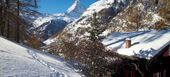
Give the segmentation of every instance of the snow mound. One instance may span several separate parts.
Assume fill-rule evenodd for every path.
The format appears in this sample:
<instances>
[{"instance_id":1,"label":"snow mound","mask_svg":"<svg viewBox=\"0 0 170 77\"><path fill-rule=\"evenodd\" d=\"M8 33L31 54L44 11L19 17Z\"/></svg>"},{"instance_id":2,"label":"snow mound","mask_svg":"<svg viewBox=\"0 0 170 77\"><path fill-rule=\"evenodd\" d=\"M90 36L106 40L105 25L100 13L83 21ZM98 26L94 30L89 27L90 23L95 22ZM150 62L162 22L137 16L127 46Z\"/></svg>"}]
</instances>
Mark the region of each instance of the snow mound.
<instances>
[{"instance_id":1,"label":"snow mound","mask_svg":"<svg viewBox=\"0 0 170 77\"><path fill-rule=\"evenodd\" d=\"M0 38L0 43L1 41L0 48L0 68L0 77L81 77L81 75L75 72L76 71L65 64L62 60L53 57L49 57L51 56L36 52L36 50L26 47L19 45L15 43L9 41L1 37Z\"/></svg>"}]
</instances>

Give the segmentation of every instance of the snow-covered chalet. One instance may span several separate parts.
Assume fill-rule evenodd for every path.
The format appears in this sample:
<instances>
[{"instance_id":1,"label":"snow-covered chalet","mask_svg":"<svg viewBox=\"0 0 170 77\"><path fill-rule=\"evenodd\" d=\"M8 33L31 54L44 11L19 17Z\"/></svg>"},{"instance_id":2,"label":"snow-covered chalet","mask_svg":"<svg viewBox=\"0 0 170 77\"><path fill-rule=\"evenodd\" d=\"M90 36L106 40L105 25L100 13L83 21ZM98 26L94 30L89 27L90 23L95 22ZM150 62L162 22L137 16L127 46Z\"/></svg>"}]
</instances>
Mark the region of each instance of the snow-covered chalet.
<instances>
[{"instance_id":1,"label":"snow-covered chalet","mask_svg":"<svg viewBox=\"0 0 170 77\"><path fill-rule=\"evenodd\" d=\"M109 49L121 55L125 56L123 61L118 62L117 64L113 66L116 74L115 73L113 77L170 77L170 36L170 30L161 30L157 31L153 30L151 31L144 31L134 32L118 33L120 32L113 33L105 39L103 40L103 44Z\"/></svg>"}]
</instances>

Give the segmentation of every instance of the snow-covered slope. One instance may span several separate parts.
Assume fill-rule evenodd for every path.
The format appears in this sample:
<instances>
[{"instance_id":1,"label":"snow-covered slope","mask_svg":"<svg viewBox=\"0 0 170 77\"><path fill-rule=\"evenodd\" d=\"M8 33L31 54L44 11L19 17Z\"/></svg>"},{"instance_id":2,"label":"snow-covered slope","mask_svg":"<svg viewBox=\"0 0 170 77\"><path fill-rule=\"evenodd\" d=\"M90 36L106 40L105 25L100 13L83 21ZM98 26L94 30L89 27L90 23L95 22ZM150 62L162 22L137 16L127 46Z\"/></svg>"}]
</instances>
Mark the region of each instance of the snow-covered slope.
<instances>
[{"instance_id":1,"label":"snow-covered slope","mask_svg":"<svg viewBox=\"0 0 170 77\"><path fill-rule=\"evenodd\" d=\"M73 68L71 68L65 63L59 59L52 57L49 56L41 53L36 52L36 50L28 48L22 46L7 40L1 37L0 38L0 43L1 41L0 48L0 77L81 77L81 75L75 72Z\"/></svg>"},{"instance_id":2,"label":"snow-covered slope","mask_svg":"<svg viewBox=\"0 0 170 77\"><path fill-rule=\"evenodd\" d=\"M129 1L127 0L98 0L98 1L91 5L87 10L87 12L86 10L83 14L83 16L90 15L92 15L94 12L99 13L101 10L110 8L110 6L111 8L113 4L114 5L112 10L113 10L115 11L111 13L116 13L120 10L123 10L120 8L124 8L122 7L127 6Z\"/></svg>"},{"instance_id":3,"label":"snow-covered slope","mask_svg":"<svg viewBox=\"0 0 170 77\"><path fill-rule=\"evenodd\" d=\"M118 12L122 11L130 2L129 0L98 0L98 1L94 3L91 5L90 6L82 15L81 17L72 23L67 27L65 27L69 29L66 29L74 32L72 33L77 33L75 32L79 29L77 28L88 27L90 26L89 20L87 19L90 19L94 13L98 13L102 15L103 18L107 18L103 20L107 20L109 21L108 17L109 18L110 16L110 18L115 16Z\"/></svg>"},{"instance_id":4,"label":"snow-covered slope","mask_svg":"<svg viewBox=\"0 0 170 77\"><path fill-rule=\"evenodd\" d=\"M81 0L75 0L75 1L70 8L69 7L66 13L53 14L51 15L46 15L38 17L33 23L34 27L31 28L31 30L36 31L38 31L39 36L43 33L44 35L45 36L40 38L46 39L56 33L60 31L69 23L70 23L79 17L86 9L80 1Z\"/></svg>"},{"instance_id":5,"label":"snow-covered slope","mask_svg":"<svg viewBox=\"0 0 170 77\"><path fill-rule=\"evenodd\" d=\"M110 25L112 25L111 27L106 30L110 31L108 30L113 31L132 31L147 30L150 28L154 28L159 25L160 25L161 21L165 20L157 13L159 11L155 8L153 8L150 6L157 7L157 5L149 5L149 1L147 0L143 0L143 4L142 2L137 2L133 3L133 5L128 6L124 11L120 13L111 20Z\"/></svg>"}]
</instances>

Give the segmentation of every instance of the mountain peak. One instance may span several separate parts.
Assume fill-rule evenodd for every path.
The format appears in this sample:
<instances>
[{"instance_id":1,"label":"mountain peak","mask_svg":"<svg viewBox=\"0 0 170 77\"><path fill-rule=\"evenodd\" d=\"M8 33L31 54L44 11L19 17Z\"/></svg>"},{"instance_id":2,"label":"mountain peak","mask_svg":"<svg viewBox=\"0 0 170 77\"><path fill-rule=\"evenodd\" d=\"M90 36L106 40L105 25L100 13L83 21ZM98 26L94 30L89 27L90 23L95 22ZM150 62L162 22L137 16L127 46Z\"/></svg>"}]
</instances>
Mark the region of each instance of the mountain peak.
<instances>
[{"instance_id":1,"label":"mountain peak","mask_svg":"<svg viewBox=\"0 0 170 77\"><path fill-rule=\"evenodd\" d=\"M71 5L70 9L69 7L66 13L67 14L70 16L75 17L79 18L78 17L86 10L85 6L83 6L83 3L82 5L80 0L75 0L75 2Z\"/></svg>"},{"instance_id":2,"label":"mountain peak","mask_svg":"<svg viewBox=\"0 0 170 77\"><path fill-rule=\"evenodd\" d=\"M68 8L67 13L70 13L76 9L80 3L80 0L75 0L75 2Z\"/></svg>"}]
</instances>

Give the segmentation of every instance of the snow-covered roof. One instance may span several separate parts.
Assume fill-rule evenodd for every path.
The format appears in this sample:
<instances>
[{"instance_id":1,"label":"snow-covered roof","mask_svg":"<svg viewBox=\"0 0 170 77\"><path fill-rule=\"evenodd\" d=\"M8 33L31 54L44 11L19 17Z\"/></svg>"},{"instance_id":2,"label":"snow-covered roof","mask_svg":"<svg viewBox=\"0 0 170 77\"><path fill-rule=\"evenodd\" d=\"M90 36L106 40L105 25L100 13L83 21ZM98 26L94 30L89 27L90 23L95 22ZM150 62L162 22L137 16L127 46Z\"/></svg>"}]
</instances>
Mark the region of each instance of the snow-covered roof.
<instances>
[{"instance_id":1,"label":"snow-covered roof","mask_svg":"<svg viewBox=\"0 0 170 77\"><path fill-rule=\"evenodd\" d=\"M150 31L143 31L137 32L121 33L114 33L106 38L106 39L103 40L103 44L108 48L120 54L130 56L137 56L135 57L150 59L156 55L164 48L168 45L170 44L170 30L163 30L157 31L154 30ZM129 48L125 48L125 39L127 38L131 38L131 42L132 46Z\"/></svg>"},{"instance_id":2,"label":"snow-covered roof","mask_svg":"<svg viewBox=\"0 0 170 77\"><path fill-rule=\"evenodd\" d=\"M67 65L69 64L64 63L61 59L55 58L51 56L36 52L35 51L34 49L29 49L31 48L24 47L15 43L9 41L1 37L0 38L0 58L0 77L81 77L81 74L75 72L75 70L71 67Z\"/></svg>"}]
</instances>

